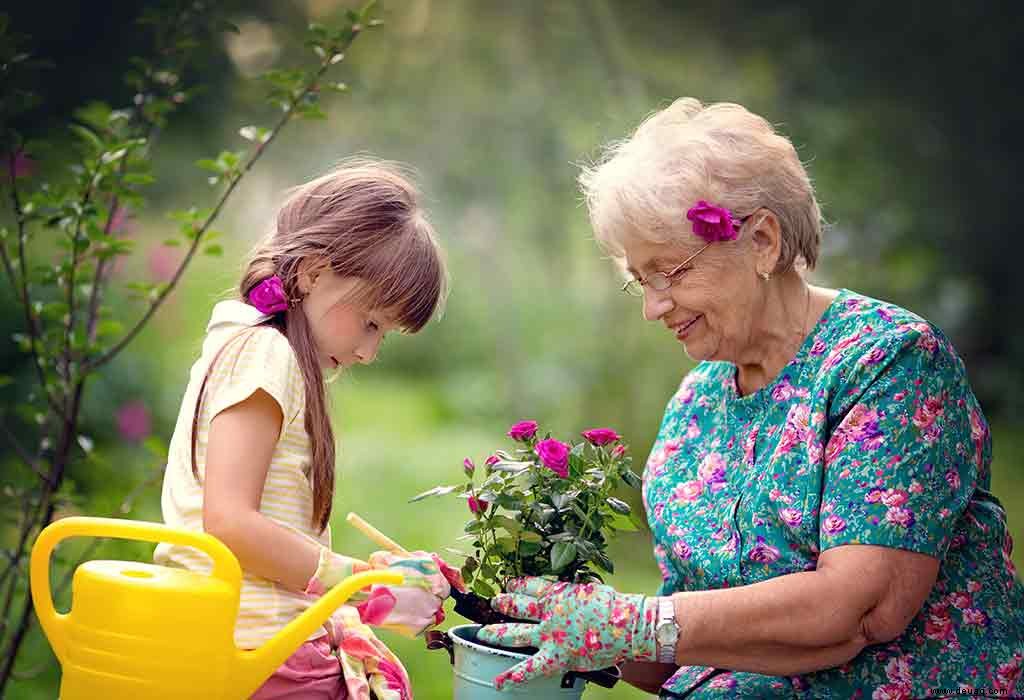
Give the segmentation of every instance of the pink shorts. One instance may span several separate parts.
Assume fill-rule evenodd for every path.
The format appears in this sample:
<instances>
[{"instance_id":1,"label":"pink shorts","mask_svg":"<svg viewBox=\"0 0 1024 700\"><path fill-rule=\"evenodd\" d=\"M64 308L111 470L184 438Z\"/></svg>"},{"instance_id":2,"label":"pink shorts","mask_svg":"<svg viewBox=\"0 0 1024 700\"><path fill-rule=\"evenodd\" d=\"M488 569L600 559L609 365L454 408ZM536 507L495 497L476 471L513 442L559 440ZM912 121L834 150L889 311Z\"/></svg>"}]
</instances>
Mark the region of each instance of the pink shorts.
<instances>
[{"instance_id":1,"label":"pink shorts","mask_svg":"<svg viewBox=\"0 0 1024 700\"><path fill-rule=\"evenodd\" d=\"M329 633L305 643L277 669L273 675L251 696L252 700L344 700L348 695L340 661L333 652Z\"/></svg>"}]
</instances>

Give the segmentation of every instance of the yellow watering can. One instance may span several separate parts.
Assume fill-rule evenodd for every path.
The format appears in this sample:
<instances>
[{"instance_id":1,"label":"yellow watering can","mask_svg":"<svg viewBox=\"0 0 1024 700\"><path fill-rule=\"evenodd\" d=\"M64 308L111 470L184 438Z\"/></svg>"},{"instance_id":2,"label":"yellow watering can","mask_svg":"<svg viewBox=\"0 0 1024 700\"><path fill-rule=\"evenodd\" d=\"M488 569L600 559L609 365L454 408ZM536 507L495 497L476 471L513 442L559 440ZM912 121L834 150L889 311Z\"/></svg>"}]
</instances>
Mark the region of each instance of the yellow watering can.
<instances>
[{"instance_id":1,"label":"yellow watering can","mask_svg":"<svg viewBox=\"0 0 1024 700\"><path fill-rule=\"evenodd\" d=\"M234 626L239 604L242 573L236 557L223 543L208 534L170 528L162 524L105 518L71 517L56 521L41 532L32 550L30 571L31 591L37 615L62 668L61 700L95 700L99 698L136 698L144 700L203 698L222 700L247 698L341 605L357 590L374 583L401 584L401 574L381 571L358 573L339 583L258 650L238 650L234 643ZM167 543L197 548L211 557L214 567L209 575L159 565L121 561L88 561L75 570L72 587L72 608L66 615L54 611L49 578L49 556L58 542L72 536L98 536Z\"/></svg>"}]
</instances>

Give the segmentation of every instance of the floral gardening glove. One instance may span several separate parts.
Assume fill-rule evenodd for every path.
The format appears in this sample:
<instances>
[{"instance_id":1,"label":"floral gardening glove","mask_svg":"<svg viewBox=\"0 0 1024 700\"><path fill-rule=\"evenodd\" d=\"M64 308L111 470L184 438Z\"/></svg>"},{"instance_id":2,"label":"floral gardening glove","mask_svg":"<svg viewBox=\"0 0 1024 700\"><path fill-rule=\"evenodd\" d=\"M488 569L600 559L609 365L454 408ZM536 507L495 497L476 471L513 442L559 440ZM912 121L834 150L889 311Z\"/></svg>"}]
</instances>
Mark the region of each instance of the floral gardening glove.
<instances>
[{"instance_id":1,"label":"floral gardening glove","mask_svg":"<svg viewBox=\"0 0 1024 700\"><path fill-rule=\"evenodd\" d=\"M400 585L373 585L365 601L355 604L363 623L392 630L411 638L444 620L443 603L450 593L451 585L445 575L441 564L450 569L437 555L421 551L399 554L383 551L373 552L369 559L370 568L377 570L386 569L404 575L404 582Z\"/></svg>"},{"instance_id":2,"label":"floral gardening glove","mask_svg":"<svg viewBox=\"0 0 1024 700\"><path fill-rule=\"evenodd\" d=\"M622 594L607 585L555 582L537 577L514 579L507 587L507 593L496 596L491 603L495 610L515 618L536 620L540 624L520 623L492 625L481 628L477 639L489 644L511 647L534 646L540 650L533 656L494 678L495 687L500 690L507 683L517 686L537 677L571 671L584 671L601 669L626 660L655 661L657 653L655 635L658 599L637 594Z\"/></svg>"}]
</instances>

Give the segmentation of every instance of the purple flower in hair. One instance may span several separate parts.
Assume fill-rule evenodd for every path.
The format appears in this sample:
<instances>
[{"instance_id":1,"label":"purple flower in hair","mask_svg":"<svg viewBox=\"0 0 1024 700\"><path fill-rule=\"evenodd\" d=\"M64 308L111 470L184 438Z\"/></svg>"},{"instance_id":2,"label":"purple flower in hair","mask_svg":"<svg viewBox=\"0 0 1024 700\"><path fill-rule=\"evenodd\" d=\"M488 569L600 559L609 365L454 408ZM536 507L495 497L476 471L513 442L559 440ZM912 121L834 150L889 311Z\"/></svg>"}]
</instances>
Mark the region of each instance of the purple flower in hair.
<instances>
[{"instance_id":1,"label":"purple flower in hair","mask_svg":"<svg viewBox=\"0 0 1024 700\"><path fill-rule=\"evenodd\" d=\"M260 283L249 292L248 297L249 302L263 314L273 314L284 311L288 308L288 303L281 280L277 275L273 275Z\"/></svg>"},{"instance_id":2,"label":"purple flower in hair","mask_svg":"<svg viewBox=\"0 0 1024 700\"><path fill-rule=\"evenodd\" d=\"M694 233L708 242L725 241L737 239L741 221L734 219L729 209L711 204L703 200L701 200L687 211L687 219L692 222Z\"/></svg>"}]
</instances>

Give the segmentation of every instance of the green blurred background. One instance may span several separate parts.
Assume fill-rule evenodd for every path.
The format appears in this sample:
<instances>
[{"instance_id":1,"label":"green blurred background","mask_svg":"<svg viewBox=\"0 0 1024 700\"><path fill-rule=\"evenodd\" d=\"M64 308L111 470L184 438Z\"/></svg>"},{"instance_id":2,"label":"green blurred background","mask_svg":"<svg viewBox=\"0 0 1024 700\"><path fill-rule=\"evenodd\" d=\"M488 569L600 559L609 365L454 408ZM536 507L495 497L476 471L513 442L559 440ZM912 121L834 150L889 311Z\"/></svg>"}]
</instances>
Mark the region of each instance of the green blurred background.
<instances>
[{"instance_id":1,"label":"green blurred background","mask_svg":"<svg viewBox=\"0 0 1024 700\"><path fill-rule=\"evenodd\" d=\"M1024 277L1017 272L1022 249L1013 205L1020 201L1021 97L1011 49L1021 44L1021 11L1017 3L831 3L635 0L382 0L385 27L360 38L335 75L351 85L350 95L328 101L329 121L292 124L245 181L217 227L225 233L223 259L201 259L139 340L89 384L83 429L97 443L93 457L76 463L69 475L72 512L106 516L161 467L145 444L147 436L168 440L212 304L237 283L244 252L267 230L284 189L318 174L346 155L367 152L417 167L433 221L448 252L453 283L446 315L417 336L388 339L375 366L357 368L330 389L341 449L334 526L335 549L365 556L373 547L342 520L353 509L409 548L438 549L454 544L466 516L455 499L406 504L409 497L437 484L458 481L463 457L484 458L516 419L535 418L559 436L605 425L623 432L641 464L654 438L665 403L691 364L663 328L642 321L638 303L618 293L616 272L595 246L575 184L579 166L609 140L624 137L644 116L679 96L741 103L779 125L807 162L829 223L816 282L892 300L936 322L955 339L995 431L994 491L1006 506L1017 542L1024 541L1024 440L1021 430ZM127 222L138 251L120 269L118 281L164 279L180 251L160 244L174 230L168 210L211 204L216 194L193 163L224 148L243 148L238 127L271 119L254 75L303 60L302 33L308 21L329 22L349 5L340 0L266 1L230 4L229 16L242 30L211 47L194 75L207 91L158 137L151 203ZM38 154L36 177L59 176L70 110L96 98L119 106L130 99L120 80L127 57L144 49L143 37L132 27L140 2L57 3L23 3L9 9L14 29L33 36L33 49L56 64L38 87L45 100L27 130L52 142L52 151ZM450 698L452 676L444 653L423 651L422 643L389 637L409 668L418 698ZM622 536L614 545L615 584L626 591L652 591L659 581L646 532ZM9 698L55 697L58 669L37 629L27 644ZM6 283L0 291L0 359L16 382L0 390L6 408L33 379L9 338L21 321ZM159 520L159 487L142 487L129 517ZM97 557L148 557L148 548L104 543ZM11 453L0 453L2 484L26 479ZM588 691L589 698L643 696L622 686ZM127 300L115 306L127 324L142 310Z\"/></svg>"}]
</instances>

